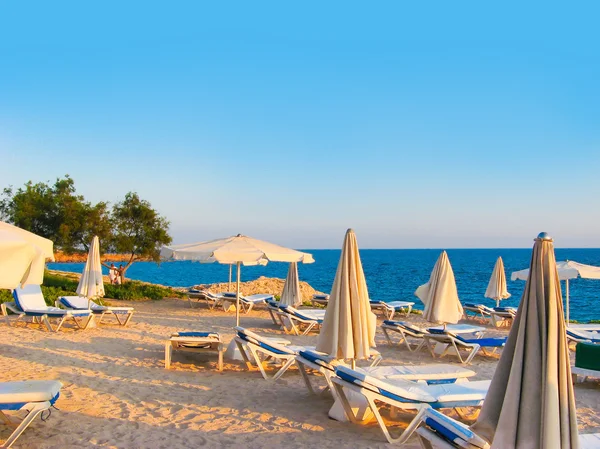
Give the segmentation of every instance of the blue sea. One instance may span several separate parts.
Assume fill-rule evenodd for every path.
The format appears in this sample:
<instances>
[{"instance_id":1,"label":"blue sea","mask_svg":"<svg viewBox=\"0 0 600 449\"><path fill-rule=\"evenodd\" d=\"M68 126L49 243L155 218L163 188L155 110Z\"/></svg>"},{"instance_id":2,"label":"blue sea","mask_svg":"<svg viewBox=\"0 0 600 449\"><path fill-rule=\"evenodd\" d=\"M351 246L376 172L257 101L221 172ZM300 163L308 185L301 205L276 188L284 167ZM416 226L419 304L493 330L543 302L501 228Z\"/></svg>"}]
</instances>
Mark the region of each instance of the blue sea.
<instances>
[{"instance_id":1,"label":"blue sea","mask_svg":"<svg viewBox=\"0 0 600 449\"><path fill-rule=\"evenodd\" d=\"M441 251L437 249L409 249L395 250L367 249L360 252L371 299L387 301L400 300L415 300L417 309L423 307L413 294L418 286L428 281L432 269ZM493 306L495 302L483 296L498 255L503 258L507 277L508 289L512 296L501 304L517 307L525 285L524 281L510 281L510 272L528 268L532 249L451 249L447 251L456 279L459 296L462 302L479 302ZM227 282L229 274L229 265L203 264L186 261L156 263L148 262L136 262L127 271L127 278L178 287L210 283ZM299 279L307 282L317 290L329 293L334 279L340 255L340 250L302 250L314 254L315 264L299 264ZM570 281L571 319L581 321L600 319L600 280L576 279ZM600 266L600 249L556 249L556 261L571 260L586 264ZM263 267L241 267L241 281L253 280L261 276L285 278L288 268L287 263L271 263ZM51 263L48 268L67 271L82 272L84 263Z\"/></svg>"}]
</instances>

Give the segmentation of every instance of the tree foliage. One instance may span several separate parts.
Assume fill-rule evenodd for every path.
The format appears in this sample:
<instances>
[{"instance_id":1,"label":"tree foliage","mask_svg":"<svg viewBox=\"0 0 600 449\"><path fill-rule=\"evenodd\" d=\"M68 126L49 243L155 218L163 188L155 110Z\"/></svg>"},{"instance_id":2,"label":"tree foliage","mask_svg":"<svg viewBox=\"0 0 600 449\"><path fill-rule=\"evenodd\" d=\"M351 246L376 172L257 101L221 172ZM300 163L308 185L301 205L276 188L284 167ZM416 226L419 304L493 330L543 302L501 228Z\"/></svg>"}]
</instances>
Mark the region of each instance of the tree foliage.
<instances>
[{"instance_id":1,"label":"tree foliage","mask_svg":"<svg viewBox=\"0 0 600 449\"><path fill-rule=\"evenodd\" d=\"M124 268L122 274L137 260L148 259L158 262L161 246L170 244L172 240L168 232L169 222L150 206L149 202L140 198L136 192L127 193L123 201L116 203L110 210L107 202L100 202L94 205L86 201L82 195L77 194L73 179L67 175L62 179L58 178L54 184L29 182L15 191L12 187L5 188L0 203L0 218L15 225L52 240L56 248L67 253L88 250L88 246L95 234L99 237L102 253L107 251L130 254L128 262Z\"/></svg>"},{"instance_id":2,"label":"tree foliage","mask_svg":"<svg viewBox=\"0 0 600 449\"><path fill-rule=\"evenodd\" d=\"M169 222L150 206L150 202L140 199L137 193L128 192L123 201L118 203L113 206L111 222L113 235L113 245L115 250L120 253L130 254L130 259L123 271L126 271L135 260L144 259L150 259L156 262L160 261L160 250L161 246L170 244L172 240L168 232Z\"/></svg>"}]
</instances>

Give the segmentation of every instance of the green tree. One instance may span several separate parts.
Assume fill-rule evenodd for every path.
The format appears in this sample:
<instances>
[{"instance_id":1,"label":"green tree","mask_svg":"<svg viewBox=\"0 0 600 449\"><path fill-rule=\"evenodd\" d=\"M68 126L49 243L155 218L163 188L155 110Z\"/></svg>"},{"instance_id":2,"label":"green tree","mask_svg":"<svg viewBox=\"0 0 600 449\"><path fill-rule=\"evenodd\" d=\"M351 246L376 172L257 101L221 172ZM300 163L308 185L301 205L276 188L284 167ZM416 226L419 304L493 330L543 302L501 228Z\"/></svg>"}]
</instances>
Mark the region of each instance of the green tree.
<instances>
[{"instance_id":1,"label":"green tree","mask_svg":"<svg viewBox=\"0 0 600 449\"><path fill-rule=\"evenodd\" d=\"M168 233L169 223L166 218L162 217L153 209L148 201L143 200L134 192L128 192L123 201L118 203L113 206L111 219L113 236L113 247L119 253L130 254L129 260L121 272L122 280L125 281L125 272L136 260L149 259L159 263L161 246L170 244L172 239Z\"/></svg>"},{"instance_id":2,"label":"green tree","mask_svg":"<svg viewBox=\"0 0 600 449\"><path fill-rule=\"evenodd\" d=\"M4 189L2 199L0 203L0 216L8 222L54 241L55 247L68 253L87 248L93 235L97 235L106 247L110 233L110 226L107 204L102 202L94 205L86 201L83 196L77 194L73 179L68 174L62 179L58 178L54 184L27 182L24 187L15 190L11 187Z\"/></svg>"}]
</instances>

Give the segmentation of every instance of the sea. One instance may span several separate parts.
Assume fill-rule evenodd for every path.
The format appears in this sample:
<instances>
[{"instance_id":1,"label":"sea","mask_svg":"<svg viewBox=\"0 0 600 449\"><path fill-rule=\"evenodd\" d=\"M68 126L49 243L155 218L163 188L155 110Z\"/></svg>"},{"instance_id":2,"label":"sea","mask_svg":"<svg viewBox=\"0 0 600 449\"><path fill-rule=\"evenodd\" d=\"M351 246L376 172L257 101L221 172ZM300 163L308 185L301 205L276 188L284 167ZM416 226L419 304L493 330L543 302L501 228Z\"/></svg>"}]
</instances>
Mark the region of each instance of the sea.
<instances>
[{"instance_id":1,"label":"sea","mask_svg":"<svg viewBox=\"0 0 600 449\"><path fill-rule=\"evenodd\" d=\"M441 252L439 249L362 249L360 255L371 299L384 301L405 300L414 301L416 309L422 309L422 305L413 293L418 286L427 282L434 265ZM508 290L512 296L500 303L506 306L518 306L525 285L525 281L510 281L511 272L529 268L532 249L449 249L447 252L455 275L459 297L463 303L474 302L495 306L495 301L483 297L497 258L501 255L506 270ZM174 261L158 264L151 262L135 262L126 273L127 278L176 287L186 287L194 285L227 282L229 277L229 265L205 264L187 261ZM569 282L571 320L586 322L590 320L600 320L600 280L578 278ZM316 263L298 265L300 280L307 282L317 290L329 293L335 276L341 250L322 250L301 250L313 254ZM241 267L241 281L250 281L262 276L285 278L289 264L273 262L265 266ZM556 248L555 253L557 261L571 260L585 264L600 266L600 249L576 249ZM84 267L84 263L49 263L48 268L81 273ZM562 281L563 295L565 285Z\"/></svg>"}]
</instances>

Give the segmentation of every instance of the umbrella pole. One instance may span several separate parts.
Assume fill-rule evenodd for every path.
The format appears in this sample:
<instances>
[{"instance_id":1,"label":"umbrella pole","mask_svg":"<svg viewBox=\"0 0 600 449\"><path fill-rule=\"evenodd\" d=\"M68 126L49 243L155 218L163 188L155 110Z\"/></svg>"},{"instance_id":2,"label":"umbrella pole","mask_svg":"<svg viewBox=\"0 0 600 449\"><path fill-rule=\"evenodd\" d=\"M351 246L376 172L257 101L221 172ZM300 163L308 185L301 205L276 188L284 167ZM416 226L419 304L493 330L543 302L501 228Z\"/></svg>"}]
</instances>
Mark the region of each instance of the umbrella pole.
<instances>
[{"instance_id":1,"label":"umbrella pole","mask_svg":"<svg viewBox=\"0 0 600 449\"><path fill-rule=\"evenodd\" d=\"M570 280L566 279L566 323L567 327L569 325L570 315L569 295L569 281Z\"/></svg>"},{"instance_id":2,"label":"umbrella pole","mask_svg":"<svg viewBox=\"0 0 600 449\"><path fill-rule=\"evenodd\" d=\"M239 326L240 322L239 310L240 302L240 262L237 262L237 276L236 297L236 326Z\"/></svg>"},{"instance_id":3,"label":"umbrella pole","mask_svg":"<svg viewBox=\"0 0 600 449\"><path fill-rule=\"evenodd\" d=\"M232 264L229 264L229 280L228 289L229 293L231 291L232 273Z\"/></svg>"}]
</instances>

